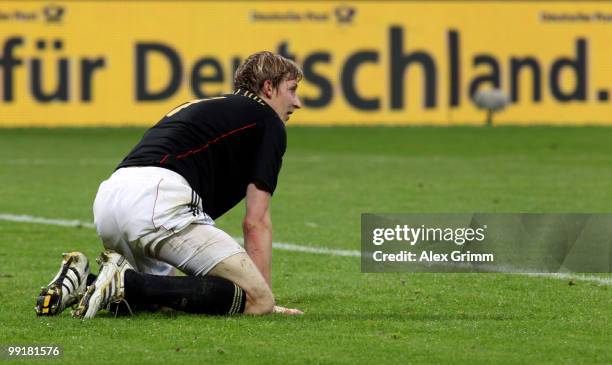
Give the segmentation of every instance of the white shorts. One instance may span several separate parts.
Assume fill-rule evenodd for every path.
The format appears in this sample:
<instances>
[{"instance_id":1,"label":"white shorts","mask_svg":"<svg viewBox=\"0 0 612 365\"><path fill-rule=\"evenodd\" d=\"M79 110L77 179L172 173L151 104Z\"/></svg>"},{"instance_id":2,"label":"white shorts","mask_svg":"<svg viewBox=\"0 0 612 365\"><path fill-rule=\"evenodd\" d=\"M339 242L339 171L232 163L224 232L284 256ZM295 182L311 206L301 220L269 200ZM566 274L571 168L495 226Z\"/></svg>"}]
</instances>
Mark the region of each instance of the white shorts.
<instances>
[{"instance_id":1,"label":"white shorts","mask_svg":"<svg viewBox=\"0 0 612 365\"><path fill-rule=\"evenodd\" d=\"M245 250L228 235L214 226L214 222L202 209L202 201L182 176L170 170L156 167L130 167L119 169L107 180L100 185L94 204L94 222L98 233L105 247L116 251L125 256L130 263L136 270L147 273L161 275L170 275L175 267L180 269L191 275L205 275L221 260Z\"/></svg>"}]
</instances>

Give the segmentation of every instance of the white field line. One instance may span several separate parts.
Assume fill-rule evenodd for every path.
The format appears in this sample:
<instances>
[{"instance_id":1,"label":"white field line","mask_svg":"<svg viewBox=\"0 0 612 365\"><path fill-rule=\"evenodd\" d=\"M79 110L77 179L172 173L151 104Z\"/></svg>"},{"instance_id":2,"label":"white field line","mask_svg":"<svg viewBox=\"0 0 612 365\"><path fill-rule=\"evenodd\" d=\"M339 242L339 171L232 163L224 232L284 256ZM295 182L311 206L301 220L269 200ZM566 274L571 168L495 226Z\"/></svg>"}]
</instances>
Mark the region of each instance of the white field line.
<instances>
[{"instance_id":1,"label":"white field line","mask_svg":"<svg viewBox=\"0 0 612 365\"><path fill-rule=\"evenodd\" d=\"M567 273L524 273L523 275L534 277L544 277L557 279L570 281L571 280L585 281L590 282L594 282L600 285L612 285L612 278L604 278L598 277L591 275L571 274Z\"/></svg>"},{"instance_id":2,"label":"white field line","mask_svg":"<svg viewBox=\"0 0 612 365\"><path fill-rule=\"evenodd\" d=\"M48 218L25 215L19 215L0 213L0 221L6 221L49 225L71 227L78 227L95 228L94 224L77 220L52 219ZM356 250L351 250L333 249L322 247L317 247L305 246L279 242L274 242L273 247L277 249L289 251L302 252L317 254L321 254L337 256L360 257L360 251ZM235 238L238 242L242 243L242 238Z\"/></svg>"},{"instance_id":3,"label":"white field line","mask_svg":"<svg viewBox=\"0 0 612 365\"><path fill-rule=\"evenodd\" d=\"M95 228L93 224L77 220L52 219L48 218L25 215L17 215L4 213L0 213L0 221L22 222L23 223L52 225L57 226ZM497 272L504 273L556 279L569 281L570 280L593 282L602 285L612 285L612 278L604 278L591 275L564 273L526 273L506 268L495 268ZM361 252L357 250L331 249L332 248L305 246L280 242L274 242L272 246L276 249L295 252L302 252L316 254L321 254L331 256L361 257ZM241 238L236 239L241 242Z\"/></svg>"},{"instance_id":4,"label":"white field line","mask_svg":"<svg viewBox=\"0 0 612 365\"><path fill-rule=\"evenodd\" d=\"M52 219L40 217L36 217L27 215L20 215L8 214L0 213L0 221L7 221L28 223L49 225L71 227L78 227L95 228L92 223L84 222L77 220Z\"/></svg>"}]
</instances>

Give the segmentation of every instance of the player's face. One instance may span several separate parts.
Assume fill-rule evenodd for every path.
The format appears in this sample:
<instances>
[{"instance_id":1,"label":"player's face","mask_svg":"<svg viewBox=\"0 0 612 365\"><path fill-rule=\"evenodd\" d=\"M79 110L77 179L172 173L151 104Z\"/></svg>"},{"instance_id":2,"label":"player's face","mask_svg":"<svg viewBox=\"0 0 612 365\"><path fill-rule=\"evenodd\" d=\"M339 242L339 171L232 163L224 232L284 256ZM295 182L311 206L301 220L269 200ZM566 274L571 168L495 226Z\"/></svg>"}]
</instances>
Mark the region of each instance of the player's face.
<instances>
[{"instance_id":1,"label":"player's face","mask_svg":"<svg viewBox=\"0 0 612 365\"><path fill-rule=\"evenodd\" d=\"M286 122L294 111L302 106L300 101L296 93L298 85L297 80L283 80L272 93L270 100L270 104L282 120Z\"/></svg>"}]
</instances>

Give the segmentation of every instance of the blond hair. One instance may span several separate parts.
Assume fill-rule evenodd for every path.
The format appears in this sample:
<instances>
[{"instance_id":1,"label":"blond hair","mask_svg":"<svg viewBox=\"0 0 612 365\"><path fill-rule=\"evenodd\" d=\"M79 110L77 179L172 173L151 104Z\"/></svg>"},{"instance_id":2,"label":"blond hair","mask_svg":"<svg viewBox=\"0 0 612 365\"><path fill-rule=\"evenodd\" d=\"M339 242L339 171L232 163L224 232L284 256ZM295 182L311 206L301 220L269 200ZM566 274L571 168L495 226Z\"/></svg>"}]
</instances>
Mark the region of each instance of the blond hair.
<instances>
[{"instance_id":1,"label":"blond hair","mask_svg":"<svg viewBox=\"0 0 612 365\"><path fill-rule=\"evenodd\" d=\"M284 80L295 80L299 82L303 76L302 70L295 62L280 55L267 51L262 51L251 55L240 65L236 71L234 81L234 85L236 89L246 89L258 95L261 91L266 80L270 80L275 89Z\"/></svg>"}]
</instances>

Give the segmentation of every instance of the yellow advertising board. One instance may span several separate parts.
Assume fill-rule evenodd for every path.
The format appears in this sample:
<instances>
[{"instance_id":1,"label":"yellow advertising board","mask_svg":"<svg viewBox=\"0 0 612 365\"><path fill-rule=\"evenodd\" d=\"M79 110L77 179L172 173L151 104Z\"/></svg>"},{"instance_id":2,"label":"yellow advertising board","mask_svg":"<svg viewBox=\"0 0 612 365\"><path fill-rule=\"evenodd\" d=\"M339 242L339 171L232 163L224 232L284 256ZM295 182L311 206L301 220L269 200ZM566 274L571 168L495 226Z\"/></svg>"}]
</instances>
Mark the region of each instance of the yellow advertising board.
<instances>
[{"instance_id":1,"label":"yellow advertising board","mask_svg":"<svg viewBox=\"0 0 612 365\"><path fill-rule=\"evenodd\" d=\"M298 90L305 109L295 114L290 123L308 125L374 124L395 125L433 124L437 125L482 124L486 114L472 103L473 94L484 89L500 89L512 100L506 110L496 116L496 124L612 124L612 2L496 1L287 1L230 1L63 1L43 2L2 1L0 8L0 126L121 125L152 125L165 113L184 101L218 95L232 90L233 73L240 60L258 50L272 50L293 58L304 67L305 77Z\"/></svg>"}]
</instances>

